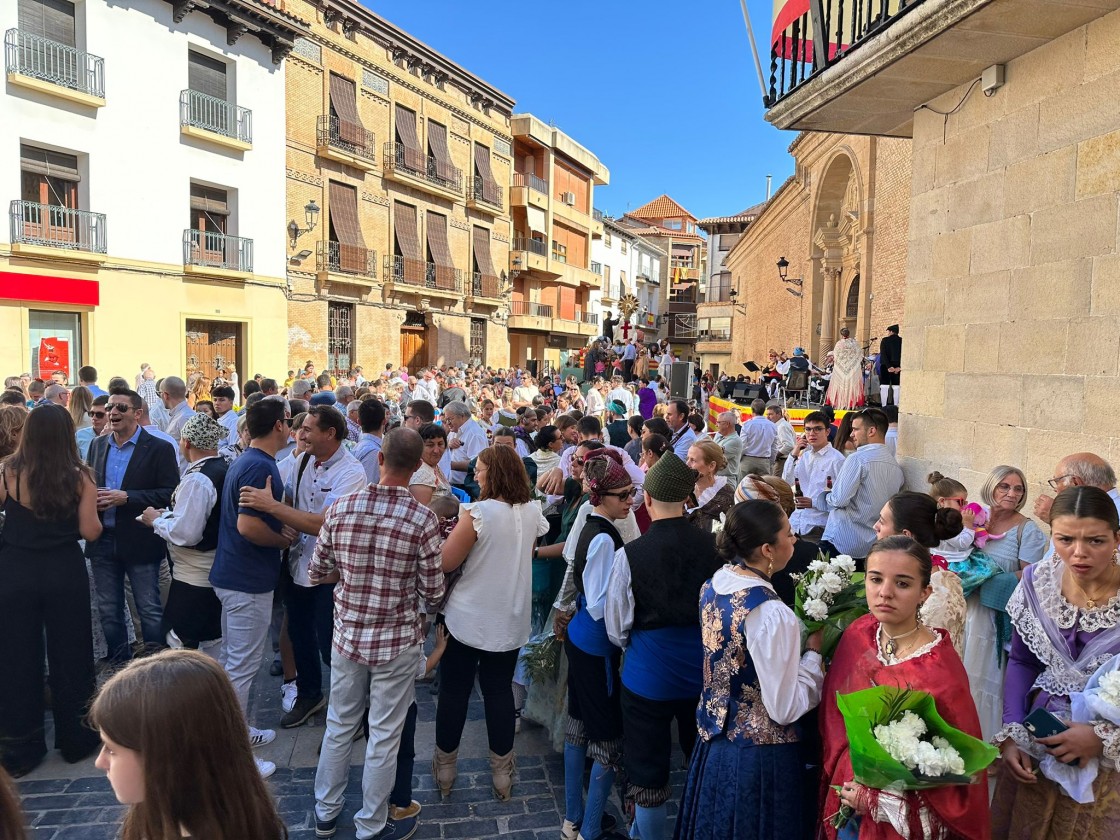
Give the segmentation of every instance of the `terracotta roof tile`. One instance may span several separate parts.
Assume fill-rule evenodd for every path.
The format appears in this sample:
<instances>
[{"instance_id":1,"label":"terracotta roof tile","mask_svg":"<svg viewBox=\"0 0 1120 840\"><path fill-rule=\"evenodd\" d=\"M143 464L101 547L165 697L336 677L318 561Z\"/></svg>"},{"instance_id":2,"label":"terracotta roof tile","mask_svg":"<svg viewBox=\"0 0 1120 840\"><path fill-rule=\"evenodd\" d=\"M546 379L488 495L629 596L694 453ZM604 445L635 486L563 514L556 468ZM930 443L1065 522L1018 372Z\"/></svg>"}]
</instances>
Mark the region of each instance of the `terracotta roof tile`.
<instances>
[{"instance_id":1,"label":"terracotta roof tile","mask_svg":"<svg viewBox=\"0 0 1120 840\"><path fill-rule=\"evenodd\" d=\"M674 217L685 217L695 220L694 216L666 194L664 194L628 214L641 219L660 219Z\"/></svg>"}]
</instances>

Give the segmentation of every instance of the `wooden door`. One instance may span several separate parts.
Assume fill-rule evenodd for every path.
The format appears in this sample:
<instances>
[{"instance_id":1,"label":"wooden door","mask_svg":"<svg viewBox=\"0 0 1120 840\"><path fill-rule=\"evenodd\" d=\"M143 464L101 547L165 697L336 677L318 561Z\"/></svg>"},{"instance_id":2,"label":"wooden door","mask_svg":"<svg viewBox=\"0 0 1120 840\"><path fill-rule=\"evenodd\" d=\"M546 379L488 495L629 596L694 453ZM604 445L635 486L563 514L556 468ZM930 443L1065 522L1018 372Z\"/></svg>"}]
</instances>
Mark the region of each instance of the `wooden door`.
<instances>
[{"instance_id":1,"label":"wooden door","mask_svg":"<svg viewBox=\"0 0 1120 840\"><path fill-rule=\"evenodd\" d=\"M424 329L410 329L402 328L400 333L401 363L406 366L411 374L428 364L425 334Z\"/></svg>"},{"instance_id":2,"label":"wooden door","mask_svg":"<svg viewBox=\"0 0 1120 840\"><path fill-rule=\"evenodd\" d=\"M209 379L213 379L221 369L228 369L231 364L236 365L238 371L244 371L241 331L242 327L241 323L208 321L188 319L186 323L186 353L188 370L192 368L197 370Z\"/></svg>"}]
</instances>

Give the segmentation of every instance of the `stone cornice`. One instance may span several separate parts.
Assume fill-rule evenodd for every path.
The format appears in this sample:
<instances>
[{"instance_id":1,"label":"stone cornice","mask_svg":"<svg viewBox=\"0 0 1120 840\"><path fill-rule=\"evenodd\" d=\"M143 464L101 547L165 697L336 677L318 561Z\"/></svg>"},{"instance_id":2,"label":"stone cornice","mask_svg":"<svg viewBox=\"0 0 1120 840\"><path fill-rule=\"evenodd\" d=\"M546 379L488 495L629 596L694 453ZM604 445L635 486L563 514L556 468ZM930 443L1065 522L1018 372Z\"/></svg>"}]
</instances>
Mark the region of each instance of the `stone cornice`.
<instances>
[{"instance_id":1,"label":"stone cornice","mask_svg":"<svg viewBox=\"0 0 1120 840\"><path fill-rule=\"evenodd\" d=\"M233 46L243 35L250 34L270 49L273 63L278 64L291 52L296 38L306 36L310 31L309 23L263 0L168 0L173 10L173 21L180 23L192 12L202 12L227 29L227 45Z\"/></svg>"}]
</instances>

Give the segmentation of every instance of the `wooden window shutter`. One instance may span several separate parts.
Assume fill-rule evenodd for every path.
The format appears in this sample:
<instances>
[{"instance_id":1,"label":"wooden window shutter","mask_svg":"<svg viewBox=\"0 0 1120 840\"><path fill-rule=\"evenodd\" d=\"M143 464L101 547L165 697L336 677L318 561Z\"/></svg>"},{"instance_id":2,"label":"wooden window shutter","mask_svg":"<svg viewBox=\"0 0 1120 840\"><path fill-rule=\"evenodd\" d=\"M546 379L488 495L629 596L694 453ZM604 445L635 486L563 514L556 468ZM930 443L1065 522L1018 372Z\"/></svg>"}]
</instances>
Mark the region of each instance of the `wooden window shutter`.
<instances>
[{"instance_id":1,"label":"wooden window shutter","mask_svg":"<svg viewBox=\"0 0 1120 840\"><path fill-rule=\"evenodd\" d=\"M427 136L432 155L435 161L436 174L445 181L452 182L457 181L457 170L452 161L447 139L446 127L441 124L429 120L427 126Z\"/></svg>"},{"instance_id":2,"label":"wooden window shutter","mask_svg":"<svg viewBox=\"0 0 1120 840\"><path fill-rule=\"evenodd\" d=\"M395 120L396 138L399 145L396 157L397 164L415 172L426 174L427 170L427 157L421 149L417 126L417 116L415 112L397 104L395 110Z\"/></svg>"},{"instance_id":3,"label":"wooden window shutter","mask_svg":"<svg viewBox=\"0 0 1120 840\"><path fill-rule=\"evenodd\" d=\"M70 47L76 47L75 8L74 4L65 0L19 0L18 9L18 28L25 33L40 36Z\"/></svg>"},{"instance_id":4,"label":"wooden window shutter","mask_svg":"<svg viewBox=\"0 0 1120 840\"><path fill-rule=\"evenodd\" d=\"M21 143L20 149L21 157L21 171L31 173L53 177L76 182L80 180L76 156L47 150Z\"/></svg>"},{"instance_id":5,"label":"wooden window shutter","mask_svg":"<svg viewBox=\"0 0 1120 840\"><path fill-rule=\"evenodd\" d=\"M227 101L226 65L221 61L194 51L188 51L188 87L192 90L223 101Z\"/></svg>"},{"instance_id":6,"label":"wooden window shutter","mask_svg":"<svg viewBox=\"0 0 1120 840\"><path fill-rule=\"evenodd\" d=\"M492 204L500 203L501 191L495 180L491 166L490 151L488 147L476 143L474 147L474 161L477 175L481 178L483 199Z\"/></svg>"},{"instance_id":7,"label":"wooden window shutter","mask_svg":"<svg viewBox=\"0 0 1120 840\"><path fill-rule=\"evenodd\" d=\"M448 289L455 289L454 265L448 239L446 216L427 210L427 224L426 228L428 248L435 266L436 277L435 282L437 288Z\"/></svg>"},{"instance_id":8,"label":"wooden window shutter","mask_svg":"<svg viewBox=\"0 0 1120 840\"><path fill-rule=\"evenodd\" d=\"M330 180L328 194L328 210L330 227L338 239L340 267L346 271L365 274L367 270L367 253L359 219L356 188Z\"/></svg>"},{"instance_id":9,"label":"wooden window shutter","mask_svg":"<svg viewBox=\"0 0 1120 840\"><path fill-rule=\"evenodd\" d=\"M348 78L332 72L329 78L329 91L332 114L338 121L339 139L359 147L365 147L365 133L357 108L355 83Z\"/></svg>"}]
</instances>

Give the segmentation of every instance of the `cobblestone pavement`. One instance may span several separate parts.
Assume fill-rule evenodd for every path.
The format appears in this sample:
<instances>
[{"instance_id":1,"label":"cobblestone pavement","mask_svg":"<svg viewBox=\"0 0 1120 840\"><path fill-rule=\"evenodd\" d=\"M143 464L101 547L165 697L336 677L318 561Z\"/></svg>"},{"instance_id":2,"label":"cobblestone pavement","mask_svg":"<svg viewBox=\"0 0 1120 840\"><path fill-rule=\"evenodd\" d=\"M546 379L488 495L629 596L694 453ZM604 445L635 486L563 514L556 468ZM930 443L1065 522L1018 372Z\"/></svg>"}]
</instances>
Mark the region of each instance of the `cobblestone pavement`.
<instances>
[{"instance_id":1,"label":"cobblestone pavement","mask_svg":"<svg viewBox=\"0 0 1120 840\"><path fill-rule=\"evenodd\" d=\"M492 795L481 697L477 694L472 698L460 753L458 780L450 798L442 803L429 771L434 741L435 700L427 683L417 683L418 717L413 797L424 806L415 838L506 838L512 840L557 840L563 817L563 758L551 748L543 729L526 721L516 743L518 769L511 802L498 802ZM38 769L18 782L33 840L110 840L115 837L123 811L103 774L93 766L93 759L69 766L53 751ZM318 746L323 735L324 715L319 713L311 723L294 730L279 730L281 679L269 676L265 666L256 683L251 713L257 727L277 729L277 740L255 752L259 757L276 762L279 769L269 781L293 840L313 839L313 784ZM360 806L361 763L366 741L355 744L345 806L336 838L348 840L355 837L352 816ZM679 801L683 770L674 773L675 801ZM608 809L619 818L617 798Z\"/></svg>"}]
</instances>

